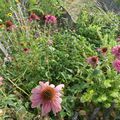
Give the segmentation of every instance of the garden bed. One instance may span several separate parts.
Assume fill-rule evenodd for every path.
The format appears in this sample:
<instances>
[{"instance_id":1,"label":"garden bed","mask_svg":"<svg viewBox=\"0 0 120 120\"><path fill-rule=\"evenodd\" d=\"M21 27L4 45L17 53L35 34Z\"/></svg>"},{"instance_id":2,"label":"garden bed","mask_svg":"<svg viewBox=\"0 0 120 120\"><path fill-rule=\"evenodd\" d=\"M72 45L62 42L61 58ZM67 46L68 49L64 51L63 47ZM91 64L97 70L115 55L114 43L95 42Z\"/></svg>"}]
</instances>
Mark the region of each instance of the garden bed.
<instances>
[{"instance_id":1,"label":"garden bed","mask_svg":"<svg viewBox=\"0 0 120 120\"><path fill-rule=\"evenodd\" d=\"M120 23L120 19L119 15L109 11L106 12L102 9L94 4L83 4L80 11L77 15L77 19L69 13L69 10L64 7L62 2L56 0L52 1L46 0L37 1L32 0L28 1L20 0L22 1L14 0L5 2L1 0L0 6L3 9L1 13L0 30L0 102L0 120L119 120L120 96L120 44L119 46L120 38L119 27Z\"/></svg>"}]
</instances>

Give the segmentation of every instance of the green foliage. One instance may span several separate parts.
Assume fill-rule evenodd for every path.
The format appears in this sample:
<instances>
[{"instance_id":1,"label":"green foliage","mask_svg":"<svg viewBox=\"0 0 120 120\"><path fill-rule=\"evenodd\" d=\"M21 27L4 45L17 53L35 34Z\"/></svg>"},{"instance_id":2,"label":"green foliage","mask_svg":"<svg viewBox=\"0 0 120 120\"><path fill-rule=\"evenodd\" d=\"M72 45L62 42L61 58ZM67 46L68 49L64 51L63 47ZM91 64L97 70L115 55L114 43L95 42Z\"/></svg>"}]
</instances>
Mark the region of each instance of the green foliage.
<instances>
[{"instance_id":1,"label":"green foliage","mask_svg":"<svg viewBox=\"0 0 120 120\"><path fill-rule=\"evenodd\" d=\"M2 22L3 24L6 19L10 19L9 18L8 14L11 13L10 7L11 9L11 7L15 8L16 7L15 2L16 4L15 0L9 0L11 1L7 0L0 0L0 19L4 22ZM1 23L1 22L0 21L0 23Z\"/></svg>"},{"instance_id":2,"label":"green foliage","mask_svg":"<svg viewBox=\"0 0 120 120\"><path fill-rule=\"evenodd\" d=\"M29 120L33 118L34 116L34 115L26 110L26 107L28 107L28 105L27 101L25 105L23 105L23 101L18 99L16 96L17 95L11 94L9 95L7 95L3 97L4 96L1 96L1 100L2 100L0 104L1 108L2 112L3 110L3 114L1 114L0 118L2 119L0 120L9 119L15 119L17 118L18 120L23 119Z\"/></svg>"},{"instance_id":3,"label":"green foliage","mask_svg":"<svg viewBox=\"0 0 120 120\"><path fill-rule=\"evenodd\" d=\"M39 0L41 1L34 0L30 0L26 3L28 4L28 9L31 13L31 11L35 11L39 14L49 14L58 15L59 16L61 12L60 9L60 5L61 7L62 2L58 0Z\"/></svg>"},{"instance_id":4,"label":"green foliage","mask_svg":"<svg viewBox=\"0 0 120 120\"><path fill-rule=\"evenodd\" d=\"M95 45L96 47L100 47L100 45L105 45L103 46L110 44L112 44L110 39L114 39L111 41L114 41L117 31L118 33L119 27L119 17L113 13L106 13L101 9L86 9L80 14L77 24L77 28L78 28L77 30L79 34L85 36L90 43Z\"/></svg>"},{"instance_id":5,"label":"green foliage","mask_svg":"<svg viewBox=\"0 0 120 120\"><path fill-rule=\"evenodd\" d=\"M102 11L95 8L90 13L87 9L83 9L76 24L75 30L65 29L65 26L59 28L54 25L46 25L44 24L40 25L39 22L33 21L34 22L24 21L23 22L13 19L15 24L17 25L17 29L10 31L6 31L6 29L1 29L1 34L0 39L4 38L2 42L6 47L5 39L10 48L8 49L11 56L12 60L11 62L4 62L4 55L1 55L0 64L0 73L4 78L4 85L0 89L0 99L2 100L0 104L0 108L5 110L8 109L13 110L15 116L10 116L6 110L5 114L2 118L11 117L14 119L33 119L40 113L30 108L30 103L29 98L31 94L31 90L38 85L39 81L48 81L53 84L57 85L62 83L65 84L64 94L63 98L62 107L63 108L60 114L61 119L62 118L70 119L74 115L74 111L79 111L81 107L89 113L91 109L89 107L92 103L94 107L98 106L102 108L102 109L109 108L113 102L116 104L119 109L120 105L120 76L113 68L111 63L113 62L114 58L111 53L111 48L115 45L117 45L115 38L119 29L119 17L112 13L105 13ZM28 10L31 11L43 12L45 14L49 13L58 15L61 11L56 11L59 5L57 1L40 1L41 8L39 4L35 5L37 1L30 0L28 4ZM86 62L89 56L99 56L99 64L94 68ZM101 53L97 52L96 47L105 47L109 48L105 57ZM50 113L50 119L55 120L54 116ZM49 40L52 40L53 44L48 44ZM25 49L29 50L26 53ZM40 35L35 36L36 33ZM19 9L17 12L20 13Z\"/></svg>"}]
</instances>

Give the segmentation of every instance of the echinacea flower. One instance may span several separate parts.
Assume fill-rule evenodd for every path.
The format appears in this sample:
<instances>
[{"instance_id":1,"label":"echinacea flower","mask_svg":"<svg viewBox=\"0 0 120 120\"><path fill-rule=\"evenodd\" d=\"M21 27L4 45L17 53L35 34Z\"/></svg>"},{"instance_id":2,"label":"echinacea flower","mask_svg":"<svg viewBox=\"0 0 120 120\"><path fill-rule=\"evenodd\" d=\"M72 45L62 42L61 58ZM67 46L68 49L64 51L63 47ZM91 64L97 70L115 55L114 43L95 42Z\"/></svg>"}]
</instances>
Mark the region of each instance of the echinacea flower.
<instances>
[{"instance_id":1,"label":"echinacea flower","mask_svg":"<svg viewBox=\"0 0 120 120\"><path fill-rule=\"evenodd\" d=\"M30 18L29 16L29 21L40 20L40 17L35 14L36 13L31 13Z\"/></svg>"},{"instance_id":2,"label":"echinacea flower","mask_svg":"<svg viewBox=\"0 0 120 120\"><path fill-rule=\"evenodd\" d=\"M116 59L113 63L113 66L117 72L120 72L120 60Z\"/></svg>"},{"instance_id":3,"label":"echinacea flower","mask_svg":"<svg viewBox=\"0 0 120 120\"><path fill-rule=\"evenodd\" d=\"M112 54L118 59L120 59L120 45L113 47L112 50Z\"/></svg>"},{"instance_id":4,"label":"echinacea flower","mask_svg":"<svg viewBox=\"0 0 120 120\"><path fill-rule=\"evenodd\" d=\"M46 15L45 18L45 23L49 24L53 24L57 23L57 18L55 16L51 15Z\"/></svg>"},{"instance_id":5,"label":"echinacea flower","mask_svg":"<svg viewBox=\"0 0 120 120\"><path fill-rule=\"evenodd\" d=\"M61 101L62 103L61 95L62 95L61 93L62 89L64 86L65 85L61 84L57 86L56 87L52 84L49 85L49 82L44 82L46 83L40 82L38 83L41 84L37 87L33 89L32 90L32 94L30 98L31 102L32 102L32 106L31 106L32 108L39 107L37 108L42 107L42 116L44 116L49 115L47 114L51 111L53 111L54 115L56 115L56 113L60 112L62 108L61 107Z\"/></svg>"},{"instance_id":6,"label":"echinacea flower","mask_svg":"<svg viewBox=\"0 0 120 120\"><path fill-rule=\"evenodd\" d=\"M26 53L29 53L30 51L30 49L29 48L25 48L22 50Z\"/></svg>"},{"instance_id":7,"label":"echinacea flower","mask_svg":"<svg viewBox=\"0 0 120 120\"><path fill-rule=\"evenodd\" d=\"M102 49L101 47L101 51L104 55L106 53L108 49L106 48L108 47L103 47Z\"/></svg>"},{"instance_id":8,"label":"echinacea flower","mask_svg":"<svg viewBox=\"0 0 120 120\"><path fill-rule=\"evenodd\" d=\"M88 57L87 60L88 64L90 64L94 67L98 64L98 60L99 60L97 56L90 56L92 57Z\"/></svg>"},{"instance_id":9,"label":"echinacea flower","mask_svg":"<svg viewBox=\"0 0 120 120\"><path fill-rule=\"evenodd\" d=\"M0 86L3 85L3 77L0 76Z\"/></svg>"},{"instance_id":10,"label":"echinacea flower","mask_svg":"<svg viewBox=\"0 0 120 120\"><path fill-rule=\"evenodd\" d=\"M102 54L102 55L106 55L108 48L106 47L102 47L104 48L99 48L96 50Z\"/></svg>"},{"instance_id":11,"label":"echinacea flower","mask_svg":"<svg viewBox=\"0 0 120 120\"><path fill-rule=\"evenodd\" d=\"M11 20L7 20L9 21L6 21L6 27L8 31L9 31L15 28L15 26Z\"/></svg>"}]
</instances>

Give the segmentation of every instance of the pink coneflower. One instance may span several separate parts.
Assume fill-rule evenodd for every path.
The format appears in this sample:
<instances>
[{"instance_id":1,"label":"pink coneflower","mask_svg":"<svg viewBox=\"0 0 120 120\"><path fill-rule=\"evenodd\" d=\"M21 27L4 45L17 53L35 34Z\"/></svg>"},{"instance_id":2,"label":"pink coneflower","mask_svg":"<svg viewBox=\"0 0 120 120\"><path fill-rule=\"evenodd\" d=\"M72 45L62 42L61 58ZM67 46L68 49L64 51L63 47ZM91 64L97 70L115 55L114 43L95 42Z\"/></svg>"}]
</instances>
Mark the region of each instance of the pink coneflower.
<instances>
[{"instance_id":1,"label":"pink coneflower","mask_svg":"<svg viewBox=\"0 0 120 120\"><path fill-rule=\"evenodd\" d=\"M107 47L103 47L102 49L101 47L101 52L105 54L107 51L108 50Z\"/></svg>"},{"instance_id":2,"label":"pink coneflower","mask_svg":"<svg viewBox=\"0 0 120 120\"><path fill-rule=\"evenodd\" d=\"M65 85L61 84L55 87L53 84L49 85L49 82L43 83L44 82L39 82L40 85L32 90L32 94L30 98L30 99L32 103L32 108L38 107L42 107L42 116L44 116L48 114L52 109L53 112L55 116L56 114L57 113L61 111L61 101L62 103L61 95L62 95L61 93L62 89L64 86Z\"/></svg>"},{"instance_id":3,"label":"pink coneflower","mask_svg":"<svg viewBox=\"0 0 120 120\"><path fill-rule=\"evenodd\" d=\"M113 63L113 66L117 72L120 72L120 60L116 59Z\"/></svg>"},{"instance_id":4,"label":"pink coneflower","mask_svg":"<svg viewBox=\"0 0 120 120\"><path fill-rule=\"evenodd\" d=\"M106 47L102 47L104 48L98 48L97 51L101 52L102 55L106 55L108 48Z\"/></svg>"},{"instance_id":5,"label":"pink coneflower","mask_svg":"<svg viewBox=\"0 0 120 120\"><path fill-rule=\"evenodd\" d=\"M23 49L25 53L29 53L30 51L30 49L29 48L25 48Z\"/></svg>"},{"instance_id":6,"label":"pink coneflower","mask_svg":"<svg viewBox=\"0 0 120 120\"><path fill-rule=\"evenodd\" d=\"M112 54L118 59L120 59L120 45L113 47L112 50Z\"/></svg>"},{"instance_id":7,"label":"pink coneflower","mask_svg":"<svg viewBox=\"0 0 120 120\"><path fill-rule=\"evenodd\" d=\"M30 21L36 20L40 20L40 17L35 14L36 13L31 13L31 14L29 18Z\"/></svg>"},{"instance_id":8,"label":"pink coneflower","mask_svg":"<svg viewBox=\"0 0 120 120\"><path fill-rule=\"evenodd\" d=\"M3 77L0 76L0 86L3 85Z\"/></svg>"},{"instance_id":9,"label":"pink coneflower","mask_svg":"<svg viewBox=\"0 0 120 120\"><path fill-rule=\"evenodd\" d=\"M94 67L98 64L98 60L99 60L97 56L90 56L92 57L88 57L87 60L88 64L90 64Z\"/></svg>"},{"instance_id":10,"label":"pink coneflower","mask_svg":"<svg viewBox=\"0 0 120 120\"><path fill-rule=\"evenodd\" d=\"M6 21L5 25L6 23L6 26L7 30L10 31L15 28L15 26L11 20L7 20L9 21Z\"/></svg>"},{"instance_id":11,"label":"pink coneflower","mask_svg":"<svg viewBox=\"0 0 120 120\"><path fill-rule=\"evenodd\" d=\"M57 18L55 16L51 15L46 15L45 18L45 23L50 24L56 24L57 22Z\"/></svg>"}]
</instances>

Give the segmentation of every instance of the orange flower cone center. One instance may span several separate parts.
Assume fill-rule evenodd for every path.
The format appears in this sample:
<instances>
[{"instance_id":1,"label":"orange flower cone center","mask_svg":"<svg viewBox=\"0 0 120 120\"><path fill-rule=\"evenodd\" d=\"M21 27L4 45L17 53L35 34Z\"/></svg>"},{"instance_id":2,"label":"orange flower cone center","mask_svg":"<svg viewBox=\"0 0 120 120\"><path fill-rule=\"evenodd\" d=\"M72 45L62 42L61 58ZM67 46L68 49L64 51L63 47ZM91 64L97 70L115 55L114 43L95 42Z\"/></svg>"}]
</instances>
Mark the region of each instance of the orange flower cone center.
<instances>
[{"instance_id":1,"label":"orange flower cone center","mask_svg":"<svg viewBox=\"0 0 120 120\"><path fill-rule=\"evenodd\" d=\"M50 87L45 88L42 92L42 96L43 100L48 100L46 101L51 100L54 98L56 91L55 92L54 88Z\"/></svg>"},{"instance_id":2,"label":"orange flower cone center","mask_svg":"<svg viewBox=\"0 0 120 120\"><path fill-rule=\"evenodd\" d=\"M102 52L105 53L107 52L107 48L102 48Z\"/></svg>"},{"instance_id":3,"label":"orange flower cone center","mask_svg":"<svg viewBox=\"0 0 120 120\"><path fill-rule=\"evenodd\" d=\"M32 14L31 17L32 19L36 19L36 15L34 14Z\"/></svg>"},{"instance_id":4,"label":"orange flower cone center","mask_svg":"<svg viewBox=\"0 0 120 120\"><path fill-rule=\"evenodd\" d=\"M13 25L14 24L10 21L7 21L6 24L7 27L9 27Z\"/></svg>"},{"instance_id":5,"label":"orange flower cone center","mask_svg":"<svg viewBox=\"0 0 120 120\"><path fill-rule=\"evenodd\" d=\"M98 60L97 57L93 57L92 60L93 63L97 63Z\"/></svg>"}]
</instances>

